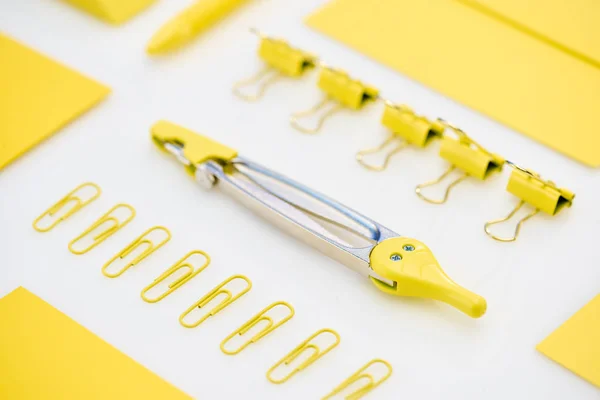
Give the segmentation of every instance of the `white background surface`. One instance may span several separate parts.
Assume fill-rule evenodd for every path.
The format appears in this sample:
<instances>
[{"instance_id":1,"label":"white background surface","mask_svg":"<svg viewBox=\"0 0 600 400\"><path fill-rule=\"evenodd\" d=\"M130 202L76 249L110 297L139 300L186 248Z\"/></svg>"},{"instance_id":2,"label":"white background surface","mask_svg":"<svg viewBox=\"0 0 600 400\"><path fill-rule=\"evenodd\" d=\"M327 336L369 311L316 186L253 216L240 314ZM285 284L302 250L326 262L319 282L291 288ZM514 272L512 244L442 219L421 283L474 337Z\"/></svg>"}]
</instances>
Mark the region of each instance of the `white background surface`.
<instances>
[{"instance_id":1,"label":"white background surface","mask_svg":"<svg viewBox=\"0 0 600 400\"><path fill-rule=\"evenodd\" d=\"M325 1L254 1L179 53L153 60L144 55L145 43L161 24L191 2L184 0L161 1L122 27L108 26L57 1L0 0L0 30L113 88L113 93L100 105L0 173L0 296L21 284L192 396L199 398L317 399L371 358L382 357L394 365L393 377L372 394L373 399L598 399L598 389L537 353L534 346L600 291L599 236L600 173L568 159L308 29L301 20ZM314 72L299 82L287 81L272 88L261 103L247 104L231 96L231 84L262 67L255 54L257 39L246 31L251 25L321 55L323 59L380 88L385 97L412 105L419 113L451 119L487 147L550 178L578 194L574 206L553 217L539 216L526 223L518 243L502 244L485 237L482 227L485 220L505 215L518 201L504 190L509 171L484 183L469 181L458 186L445 206L426 205L413 194L414 185L438 176L447 166L437 155L437 143L424 151L409 149L395 159L389 171L378 174L363 170L352 158L357 149L380 142L387 134L379 123L382 105L374 105L357 114L347 113L331 119L318 137L296 133L286 121L290 112L304 109L320 98ZM190 179L176 162L155 148L149 138L149 127L159 119L169 119L238 149L245 156L320 190L399 232L426 242L451 278L488 299L488 314L475 321L443 304L387 297L352 271L272 227L218 190L205 192ZM340 331L341 346L284 385L271 385L263 376L268 367L311 333L326 326ZM270 336L234 357L222 355L217 344L267 303L282 299L294 304L297 316ZM234 273L247 274L255 284L251 292L229 309L196 329L184 329L176 322L179 314L216 284ZM210 268L159 304L141 302L139 290L186 252L196 248L206 250L214 258ZM143 231L153 225L167 225L174 235L169 244L118 279L106 279L100 272L101 265ZM116 202L129 202L139 213L132 223L88 254L79 257L68 252L67 243ZM49 233L41 234L30 228L33 219L56 200L83 181L94 181L104 189L101 198Z\"/></svg>"}]
</instances>

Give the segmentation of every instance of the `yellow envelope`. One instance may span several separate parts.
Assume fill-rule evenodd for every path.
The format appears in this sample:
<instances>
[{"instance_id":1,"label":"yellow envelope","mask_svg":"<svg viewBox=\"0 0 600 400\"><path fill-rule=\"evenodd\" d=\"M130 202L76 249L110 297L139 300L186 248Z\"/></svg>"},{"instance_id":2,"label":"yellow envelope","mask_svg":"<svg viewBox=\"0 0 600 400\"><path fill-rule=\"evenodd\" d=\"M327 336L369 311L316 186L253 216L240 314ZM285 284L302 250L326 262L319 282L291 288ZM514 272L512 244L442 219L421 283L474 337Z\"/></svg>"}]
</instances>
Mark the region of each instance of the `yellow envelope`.
<instances>
[{"instance_id":1,"label":"yellow envelope","mask_svg":"<svg viewBox=\"0 0 600 400\"><path fill-rule=\"evenodd\" d=\"M38 400L43 399L81 399L90 400L125 399L188 400L190 397L110 345L24 288L20 287L0 300L0 399Z\"/></svg>"},{"instance_id":2,"label":"yellow envelope","mask_svg":"<svg viewBox=\"0 0 600 400\"><path fill-rule=\"evenodd\" d=\"M500 19L527 34L531 35L576 57L600 67L600 31L598 27L598 20L600 16L600 3L596 0L489 0L458 0L496 19Z\"/></svg>"},{"instance_id":3,"label":"yellow envelope","mask_svg":"<svg viewBox=\"0 0 600 400\"><path fill-rule=\"evenodd\" d=\"M125 22L155 2L155 0L63 0L63 1L72 5L109 23L118 24Z\"/></svg>"},{"instance_id":4,"label":"yellow envelope","mask_svg":"<svg viewBox=\"0 0 600 400\"><path fill-rule=\"evenodd\" d=\"M78 73L0 33L0 170L32 147L52 134L100 101L110 92L109 88Z\"/></svg>"},{"instance_id":5,"label":"yellow envelope","mask_svg":"<svg viewBox=\"0 0 600 400\"><path fill-rule=\"evenodd\" d=\"M537 350L561 365L600 388L600 295L598 295L549 336L536 346Z\"/></svg>"},{"instance_id":6,"label":"yellow envelope","mask_svg":"<svg viewBox=\"0 0 600 400\"><path fill-rule=\"evenodd\" d=\"M597 132L597 115L600 105L600 3L594 0L531 0L333 0L306 20L310 26L399 71L527 135L536 140L589 166L600 167L600 136Z\"/></svg>"}]
</instances>

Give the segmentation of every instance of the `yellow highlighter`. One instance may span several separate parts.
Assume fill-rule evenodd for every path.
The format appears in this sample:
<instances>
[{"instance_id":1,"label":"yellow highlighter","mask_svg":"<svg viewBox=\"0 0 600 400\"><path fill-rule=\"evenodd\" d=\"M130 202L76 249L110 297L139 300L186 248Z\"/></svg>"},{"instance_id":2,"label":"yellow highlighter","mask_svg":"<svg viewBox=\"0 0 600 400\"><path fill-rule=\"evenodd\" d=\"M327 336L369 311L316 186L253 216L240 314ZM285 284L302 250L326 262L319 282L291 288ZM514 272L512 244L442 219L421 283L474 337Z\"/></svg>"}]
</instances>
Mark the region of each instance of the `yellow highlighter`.
<instances>
[{"instance_id":1,"label":"yellow highlighter","mask_svg":"<svg viewBox=\"0 0 600 400\"><path fill-rule=\"evenodd\" d=\"M207 29L248 0L201 0L185 10L161 27L159 31L152 37L148 45L147 50L148 54L155 54L164 53L180 47L190 41L197 36L203 31Z\"/></svg>"}]
</instances>

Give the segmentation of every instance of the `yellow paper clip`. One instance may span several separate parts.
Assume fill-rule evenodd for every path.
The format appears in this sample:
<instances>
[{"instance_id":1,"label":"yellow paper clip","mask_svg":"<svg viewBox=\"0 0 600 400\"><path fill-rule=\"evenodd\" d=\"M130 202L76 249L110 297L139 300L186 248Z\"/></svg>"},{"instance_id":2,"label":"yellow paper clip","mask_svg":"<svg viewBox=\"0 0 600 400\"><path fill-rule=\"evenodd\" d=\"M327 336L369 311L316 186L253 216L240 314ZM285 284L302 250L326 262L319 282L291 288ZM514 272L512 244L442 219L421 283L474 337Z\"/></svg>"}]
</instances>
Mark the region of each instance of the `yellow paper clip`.
<instances>
[{"instance_id":1,"label":"yellow paper clip","mask_svg":"<svg viewBox=\"0 0 600 400\"><path fill-rule=\"evenodd\" d=\"M101 193L100 187L94 183L87 182L78 186L74 189L34 220L32 225L35 230L39 232L46 232L51 230L62 221L63 221L99 197ZM57 214L69 204L73 205L65 212L48 225L41 227L39 225L41 221L52 217ZM93 188L95 193L90 196L82 199L80 193L85 191L85 188Z\"/></svg>"},{"instance_id":2,"label":"yellow paper clip","mask_svg":"<svg viewBox=\"0 0 600 400\"><path fill-rule=\"evenodd\" d=\"M212 317L246 293L251 289L252 285L251 281L246 276L240 275L235 275L230 277L217 286L212 290L191 306L180 316L179 321L181 325L187 328L194 328L198 326L210 317ZM185 322L185 318L192 312L205 306L220 295L226 295L219 304L214 307L211 311L192 323ZM236 280L241 280L245 281L247 285L239 292L237 294L233 295L230 290L225 288L229 283Z\"/></svg>"},{"instance_id":3,"label":"yellow paper clip","mask_svg":"<svg viewBox=\"0 0 600 400\"><path fill-rule=\"evenodd\" d=\"M540 175L532 171L523 168L509 161L506 162L513 167L506 190L522 200L517 205L506 217L490 221L484 225L484 229L487 235L498 241L505 242L512 242L516 240L523 223L541 211L553 216L565 207L571 207L575 194L566 189L558 188L553 182L542 179ZM493 234L490 230L490 226L510 220L521 208L526 202L535 208L517 223L513 237L500 237Z\"/></svg>"},{"instance_id":4,"label":"yellow paper clip","mask_svg":"<svg viewBox=\"0 0 600 400\"><path fill-rule=\"evenodd\" d=\"M368 102L378 99L378 89L368 86L357 80L351 79L346 72L326 66L322 66L318 82L318 86L325 94L323 100L308 110L292 114L290 118L290 122L294 128L304 133L316 133L322 126L325 120L332 115L345 107L354 110L359 110ZM318 119L315 128L307 128L299 123L297 119L314 116L329 104L332 106Z\"/></svg>"},{"instance_id":5,"label":"yellow paper clip","mask_svg":"<svg viewBox=\"0 0 600 400\"><path fill-rule=\"evenodd\" d=\"M382 171L386 169L392 156L396 154L408 145L412 145L423 148L434 138L442 136L445 127L443 123L439 121L430 121L426 117L416 115L412 109L404 105L399 105L386 101L381 123L386 127L392 131L389 137L379 146L362 150L355 155L357 160L364 168L374 171ZM378 153L389 147L393 144L395 144L386 154L382 165L370 164L365 161L365 156Z\"/></svg>"},{"instance_id":6,"label":"yellow paper clip","mask_svg":"<svg viewBox=\"0 0 600 400\"><path fill-rule=\"evenodd\" d=\"M252 77L236 83L233 88L233 93L238 97L247 101L255 101L262 98L268 86L272 84L282 77L288 77L295 78L299 77L307 70L315 66L316 58L314 55L292 47L284 40L272 38L265 36L256 30L251 30L260 37L260 45L258 51L258 55L266 64L259 72ZM243 94L242 89L250 85L257 84L261 82L255 95Z\"/></svg>"},{"instance_id":7,"label":"yellow paper clip","mask_svg":"<svg viewBox=\"0 0 600 400\"><path fill-rule=\"evenodd\" d=\"M278 301L268 306L253 317L223 340L220 345L222 352L228 355L234 355L239 353L249 345L256 342L282 325L293 317L295 313L294 308L286 302ZM236 336L242 336L263 321L267 323L261 330L261 331L255 334L248 340L234 350L228 350L225 345ZM289 310L289 314L281 320L274 322L272 317L266 314L271 310L279 306L285 307Z\"/></svg>"},{"instance_id":8,"label":"yellow paper clip","mask_svg":"<svg viewBox=\"0 0 600 400\"><path fill-rule=\"evenodd\" d=\"M266 376L269 381L275 384L280 384L285 382L297 373L309 366L322 357L338 345L340 341L340 335L332 329L321 329L312 335L289 353L268 370ZM296 367L293 368L290 372L279 378L274 378L272 374L284 365L289 367L292 362L302 355L306 351L311 351L310 355ZM333 336L333 342L330 344L323 350L314 342L317 337L322 335Z\"/></svg>"},{"instance_id":9,"label":"yellow paper clip","mask_svg":"<svg viewBox=\"0 0 600 400\"><path fill-rule=\"evenodd\" d=\"M169 230L162 226L156 226L149 229L141 235L108 261L102 268L102 272L106 277L115 278L121 275L131 267L139 263L148 256L157 250L171 239L171 234ZM109 269L117 259L123 259L132 254L137 249L143 246L145 246L144 250L132 260L119 270L113 273L109 272ZM163 239L155 243L149 238L153 232L163 232L165 235Z\"/></svg>"},{"instance_id":10,"label":"yellow paper clip","mask_svg":"<svg viewBox=\"0 0 600 400\"><path fill-rule=\"evenodd\" d=\"M392 366L386 361L379 359L374 359L368 363L339 385L332 392L325 396L322 400L327 400L339 394L353 385L362 380L367 380L366 384L362 386L353 392L344 396L345 399L352 400L358 400L381 384L391 376L392 372ZM385 366L387 370L387 373L379 379L374 378L372 373L365 372L371 367L378 364Z\"/></svg>"},{"instance_id":11,"label":"yellow paper clip","mask_svg":"<svg viewBox=\"0 0 600 400\"><path fill-rule=\"evenodd\" d=\"M134 208L127 204L118 204L113 207L105 214L82 233L71 241L68 246L69 250L74 254L80 255L86 253L98 245L127 224L135 217L136 213ZM75 244L102 226L107 224L111 224L101 232L93 236L93 242L89 245L81 249L76 249ZM122 222L116 216L115 218L116 211L122 209L128 210L129 214Z\"/></svg>"},{"instance_id":12,"label":"yellow paper clip","mask_svg":"<svg viewBox=\"0 0 600 400\"><path fill-rule=\"evenodd\" d=\"M440 149L440 156L445 159L451 164L447 171L438 178L434 180L418 185L415 190L417 195L422 199L430 203L437 204L441 204L445 203L452 188L469 176L483 180L490 176L493 172L497 172L501 171L505 161L501 156L491 153L477 143L467 135L464 131L445 121L440 119L443 124L454 131L457 135L457 139L446 136L443 137ZM441 199L435 199L427 197L422 194L422 189L427 187L436 185L446 178L456 168L462 170L463 174L448 185Z\"/></svg>"},{"instance_id":13,"label":"yellow paper clip","mask_svg":"<svg viewBox=\"0 0 600 400\"><path fill-rule=\"evenodd\" d=\"M144 288L141 293L141 296L143 300L149 303L155 303L163 299L192 279L206 268L210 264L211 260L209 255L203 251L199 250L194 250L187 254L159 276L149 285ZM187 271L182 275L176 278L176 280L168 284L168 289L156 297L152 298L147 296L148 292L155 288L162 283L168 278L174 275L181 269L186 269ZM190 263L190 259L195 255L201 255L206 261L200 266L196 268Z\"/></svg>"}]
</instances>

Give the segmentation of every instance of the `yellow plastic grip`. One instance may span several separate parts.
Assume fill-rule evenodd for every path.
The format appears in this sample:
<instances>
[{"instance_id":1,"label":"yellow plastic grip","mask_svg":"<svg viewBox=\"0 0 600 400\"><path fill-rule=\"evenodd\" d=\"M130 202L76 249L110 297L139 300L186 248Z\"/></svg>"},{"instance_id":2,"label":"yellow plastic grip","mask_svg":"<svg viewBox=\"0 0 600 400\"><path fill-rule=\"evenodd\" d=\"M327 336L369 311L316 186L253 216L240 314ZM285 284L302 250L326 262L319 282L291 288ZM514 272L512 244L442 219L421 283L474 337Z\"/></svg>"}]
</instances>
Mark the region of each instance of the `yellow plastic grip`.
<instances>
[{"instance_id":1,"label":"yellow plastic grip","mask_svg":"<svg viewBox=\"0 0 600 400\"><path fill-rule=\"evenodd\" d=\"M410 238L399 237L387 239L375 246L370 255L371 267L376 273L395 282L393 287L372 277L371 279L377 288L387 293L402 296L428 298L438 300L453 306L473 318L479 318L486 312L487 304L484 298L460 286L450 279L441 268L430 250L423 243Z\"/></svg>"},{"instance_id":2,"label":"yellow plastic grip","mask_svg":"<svg viewBox=\"0 0 600 400\"><path fill-rule=\"evenodd\" d=\"M213 140L170 122L166 121L159 121L152 126L151 131L152 140L163 150L166 144L173 144L183 147L183 154L188 161L194 165L202 163L211 160L216 160L229 161L238 156L237 151L221 144Z\"/></svg>"}]
</instances>

